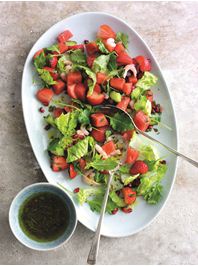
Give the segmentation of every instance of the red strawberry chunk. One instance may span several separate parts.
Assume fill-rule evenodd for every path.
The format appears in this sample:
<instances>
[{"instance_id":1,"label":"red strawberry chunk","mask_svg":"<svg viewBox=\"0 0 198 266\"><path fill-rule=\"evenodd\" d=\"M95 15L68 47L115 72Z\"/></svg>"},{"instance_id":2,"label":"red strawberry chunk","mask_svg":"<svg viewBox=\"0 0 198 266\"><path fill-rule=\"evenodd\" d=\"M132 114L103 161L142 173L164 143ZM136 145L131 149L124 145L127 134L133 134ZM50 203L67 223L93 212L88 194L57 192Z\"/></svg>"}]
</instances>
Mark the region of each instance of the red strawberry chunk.
<instances>
[{"instance_id":1,"label":"red strawberry chunk","mask_svg":"<svg viewBox=\"0 0 198 266\"><path fill-rule=\"evenodd\" d=\"M132 166L130 170L130 173L133 175L140 174L144 174L148 172L148 165L143 161L139 160L135 162Z\"/></svg>"}]
</instances>

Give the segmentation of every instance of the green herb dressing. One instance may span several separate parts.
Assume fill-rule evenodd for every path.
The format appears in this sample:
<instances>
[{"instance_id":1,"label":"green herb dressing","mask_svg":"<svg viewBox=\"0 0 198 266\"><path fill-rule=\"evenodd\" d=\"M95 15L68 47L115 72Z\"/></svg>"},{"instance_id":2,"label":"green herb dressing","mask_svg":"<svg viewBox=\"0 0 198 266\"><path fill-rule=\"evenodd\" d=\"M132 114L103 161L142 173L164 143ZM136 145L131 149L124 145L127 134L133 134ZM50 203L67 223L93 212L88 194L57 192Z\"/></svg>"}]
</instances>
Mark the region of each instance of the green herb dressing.
<instances>
[{"instance_id":1,"label":"green herb dressing","mask_svg":"<svg viewBox=\"0 0 198 266\"><path fill-rule=\"evenodd\" d=\"M32 195L24 201L19 210L19 223L21 228L26 235L33 240L40 242L47 242L52 241L60 237L66 230L68 225L69 219L69 211L66 205L62 199L58 196L53 193L47 192L39 192L41 193L36 193Z\"/></svg>"}]
</instances>

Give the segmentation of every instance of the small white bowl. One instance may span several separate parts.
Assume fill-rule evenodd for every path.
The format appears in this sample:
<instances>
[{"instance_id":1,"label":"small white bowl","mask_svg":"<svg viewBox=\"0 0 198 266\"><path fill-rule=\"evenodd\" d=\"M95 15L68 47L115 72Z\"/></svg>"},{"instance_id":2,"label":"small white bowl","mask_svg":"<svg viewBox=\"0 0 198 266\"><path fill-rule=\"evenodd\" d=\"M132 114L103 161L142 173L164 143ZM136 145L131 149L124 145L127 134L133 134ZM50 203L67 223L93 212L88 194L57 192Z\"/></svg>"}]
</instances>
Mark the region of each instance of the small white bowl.
<instances>
[{"instance_id":1,"label":"small white bowl","mask_svg":"<svg viewBox=\"0 0 198 266\"><path fill-rule=\"evenodd\" d=\"M37 183L26 187L19 192L13 200L10 207L9 214L9 221L10 227L12 231L15 236L21 243L30 248L35 250L44 251L51 250L56 248L67 242L73 234L77 224L77 219L76 210L73 202L66 192L54 185L47 183ZM34 194L39 192L50 192L60 197L65 203L69 212L69 223L65 231L61 236L56 239L52 241L46 242L40 242L33 240L26 235L21 228L19 222L19 211L20 207L27 198Z\"/></svg>"}]
</instances>

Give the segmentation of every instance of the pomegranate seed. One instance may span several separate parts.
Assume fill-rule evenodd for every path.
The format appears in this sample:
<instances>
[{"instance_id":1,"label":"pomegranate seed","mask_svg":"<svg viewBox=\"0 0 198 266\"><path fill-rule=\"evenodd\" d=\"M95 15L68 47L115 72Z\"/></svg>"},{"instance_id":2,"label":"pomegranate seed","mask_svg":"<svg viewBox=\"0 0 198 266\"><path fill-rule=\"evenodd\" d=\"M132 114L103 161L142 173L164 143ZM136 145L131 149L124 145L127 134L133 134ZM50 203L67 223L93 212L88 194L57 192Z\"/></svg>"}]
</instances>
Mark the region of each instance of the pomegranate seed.
<instances>
[{"instance_id":1,"label":"pomegranate seed","mask_svg":"<svg viewBox=\"0 0 198 266\"><path fill-rule=\"evenodd\" d=\"M43 107L40 107L39 110L41 113L45 113L43 112L45 111Z\"/></svg>"},{"instance_id":2,"label":"pomegranate seed","mask_svg":"<svg viewBox=\"0 0 198 266\"><path fill-rule=\"evenodd\" d=\"M115 208L112 212L113 216L114 215L118 212L118 208Z\"/></svg>"},{"instance_id":3,"label":"pomegranate seed","mask_svg":"<svg viewBox=\"0 0 198 266\"><path fill-rule=\"evenodd\" d=\"M122 210L124 213L131 213L132 212L132 208L129 208L123 207Z\"/></svg>"},{"instance_id":4,"label":"pomegranate seed","mask_svg":"<svg viewBox=\"0 0 198 266\"><path fill-rule=\"evenodd\" d=\"M48 124L43 128L48 131L51 127L51 126L52 125Z\"/></svg>"},{"instance_id":5,"label":"pomegranate seed","mask_svg":"<svg viewBox=\"0 0 198 266\"><path fill-rule=\"evenodd\" d=\"M75 188L73 192L76 193L77 193L81 190L80 189L78 186L77 188Z\"/></svg>"}]
</instances>

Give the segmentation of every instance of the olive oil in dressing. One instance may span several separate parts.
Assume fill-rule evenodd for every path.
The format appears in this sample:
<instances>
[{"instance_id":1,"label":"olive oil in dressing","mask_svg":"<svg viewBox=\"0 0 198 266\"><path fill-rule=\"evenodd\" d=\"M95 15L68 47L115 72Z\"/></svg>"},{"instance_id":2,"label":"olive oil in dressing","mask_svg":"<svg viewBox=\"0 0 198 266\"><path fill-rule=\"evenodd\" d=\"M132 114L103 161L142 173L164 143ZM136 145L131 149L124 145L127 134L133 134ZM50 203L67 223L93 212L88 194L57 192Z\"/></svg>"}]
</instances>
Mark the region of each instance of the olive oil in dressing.
<instances>
[{"instance_id":1,"label":"olive oil in dressing","mask_svg":"<svg viewBox=\"0 0 198 266\"><path fill-rule=\"evenodd\" d=\"M40 192L32 195L24 201L20 208L19 213L19 223L23 231L27 236L33 240L40 242L47 242L52 241L60 237L65 231L69 223L69 211L66 205L62 199L54 193L46 192Z\"/></svg>"}]
</instances>

